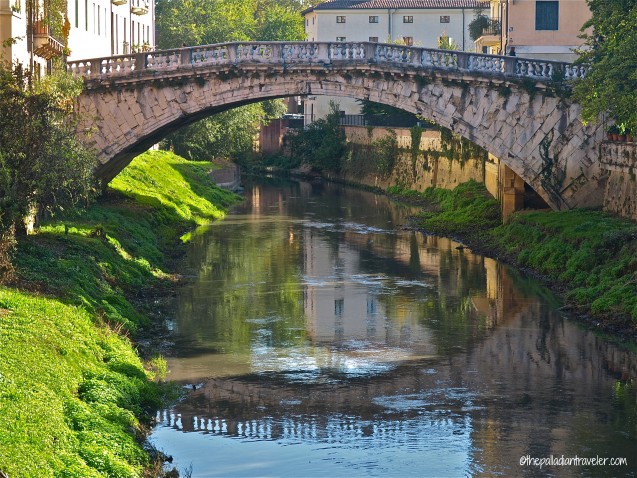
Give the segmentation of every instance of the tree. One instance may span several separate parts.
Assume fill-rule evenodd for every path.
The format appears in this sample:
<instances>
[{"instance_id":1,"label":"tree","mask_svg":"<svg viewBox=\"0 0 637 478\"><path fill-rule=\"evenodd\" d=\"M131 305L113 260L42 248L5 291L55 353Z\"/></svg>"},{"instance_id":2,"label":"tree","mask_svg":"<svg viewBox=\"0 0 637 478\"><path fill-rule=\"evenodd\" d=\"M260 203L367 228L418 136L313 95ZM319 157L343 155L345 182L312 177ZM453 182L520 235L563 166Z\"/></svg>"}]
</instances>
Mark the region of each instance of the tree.
<instances>
[{"instance_id":1,"label":"tree","mask_svg":"<svg viewBox=\"0 0 637 478\"><path fill-rule=\"evenodd\" d=\"M0 269L8 267L10 250L6 248L6 243L11 242L15 231L23 229L23 219L36 208L52 214L58 211L77 208L85 205L95 190L94 173L97 158L77 140L74 125L68 120L73 107L73 100L82 89L81 80L77 80L64 73L57 73L35 83L32 89L26 88L31 75L18 64L14 69L9 65L0 63L0 169L0 235L3 239L0 249Z\"/></svg>"},{"instance_id":2,"label":"tree","mask_svg":"<svg viewBox=\"0 0 637 478\"><path fill-rule=\"evenodd\" d=\"M258 26L254 14L257 0L158 0L156 10L157 43L159 47L164 49L181 47L184 43L188 45L202 45L233 41L246 41L254 38Z\"/></svg>"},{"instance_id":3,"label":"tree","mask_svg":"<svg viewBox=\"0 0 637 478\"><path fill-rule=\"evenodd\" d=\"M230 158L252 149L253 137L258 131L258 124L264 115L263 110L259 104L251 104L211 116L192 125L181 129L166 138L164 148L173 150L177 154L185 158L193 160L212 160L220 158Z\"/></svg>"},{"instance_id":4,"label":"tree","mask_svg":"<svg viewBox=\"0 0 637 478\"><path fill-rule=\"evenodd\" d=\"M259 16L259 27L257 37L260 41L301 41L305 39L305 32L303 24L303 18L298 11L289 6L283 6L275 3L266 6Z\"/></svg>"},{"instance_id":5,"label":"tree","mask_svg":"<svg viewBox=\"0 0 637 478\"><path fill-rule=\"evenodd\" d=\"M460 46L455 43L452 38L451 38L443 31L441 35L438 39L438 48L444 50L460 50Z\"/></svg>"},{"instance_id":6,"label":"tree","mask_svg":"<svg viewBox=\"0 0 637 478\"><path fill-rule=\"evenodd\" d=\"M336 172L340 171L344 159L347 152L347 144L344 130L340 126L340 113L338 104L330 101L330 113L325 117L313 122L304 130L299 131L286 137L286 142L292 159L300 163L309 164L315 169Z\"/></svg>"},{"instance_id":7,"label":"tree","mask_svg":"<svg viewBox=\"0 0 637 478\"><path fill-rule=\"evenodd\" d=\"M574 86L574 98L582 104L582 120L587 121L597 121L601 114L606 113L621 127L635 131L637 126L637 61L637 0L587 0L593 17L582 27L582 38L586 41L580 52L579 64L590 66L585 78L577 81Z\"/></svg>"}]
</instances>

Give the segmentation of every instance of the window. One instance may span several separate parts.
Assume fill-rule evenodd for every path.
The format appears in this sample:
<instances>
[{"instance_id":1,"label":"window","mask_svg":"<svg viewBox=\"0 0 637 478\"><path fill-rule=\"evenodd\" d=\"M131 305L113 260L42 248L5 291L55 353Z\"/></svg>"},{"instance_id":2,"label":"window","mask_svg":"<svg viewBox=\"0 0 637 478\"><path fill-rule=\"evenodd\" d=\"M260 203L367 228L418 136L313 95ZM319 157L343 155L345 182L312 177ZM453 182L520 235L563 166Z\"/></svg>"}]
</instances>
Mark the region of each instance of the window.
<instances>
[{"instance_id":1,"label":"window","mask_svg":"<svg viewBox=\"0 0 637 478\"><path fill-rule=\"evenodd\" d=\"M346 23L346 16L336 16L336 23Z\"/></svg>"},{"instance_id":2,"label":"window","mask_svg":"<svg viewBox=\"0 0 637 478\"><path fill-rule=\"evenodd\" d=\"M342 317L344 310L344 299L336 299L334 300L335 312L335 316L340 317Z\"/></svg>"},{"instance_id":3,"label":"window","mask_svg":"<svg viewBox=\"0 0 637 478\"><path fill-rule=\"evenodd\" d=\"M442 15L444 16L440 16L440 23L450 23L450 16L446 15Z\"/></svg>"},{"instance_id":4,"label":"window","mask_svg":"<svg viewBox=\"0 0 637 478\"><path fill-rule=\"evenodd\" d=\"M369 37L369 42L378 42L378 37L376 36L372 37Z\"/></svg>"},{"instance_id":5,"label":"window","mask_svg":"<svg viewBox=\"0 0 637 478\"><path fill-rule=\"evenodd\" d=\"M369 16L369 23L379 23L379 16Z\"/></svg>"},{"instance_id":6,"label":"window","mask_svg":"<svg viewBox=\"0 0 637 478\"><path fill-rule=\"evenodd\" d=\"M306 19L305 25L307 26L305 27L309 26L309 19Z\"/></svg>"},{"instance_id":7,"label":"window","mask_svg":"<svg viewBox=\"0 0 637 478\"><path fill-rule=\"evenodd\" d=\"M403 36L403 40L405 44L405 45L409 46L413 46L413 37L409 36L405 36L404 38Z\"/></svg>"},{"instance_id":8,"label":"window","mask_svg":"<svg viewBox=\"0 0 637 478\"><path fill-rule=\"evenodd\" d=\"M85 18L85 29L88 33L89 28L88 25L88 0L85 0L84 4Z\"/></svg>"},{"instance_id":9,"label":"window","mask_svg":"<svg viewBox=\"0 0 637 478\"><path fill-rule=\"evenodd\" d=\"M344 42L346 41L346 37L342 36L344 37L338 36L340 37L336 37L336 41L339 42Z\"/></svg>"},{"instance_id":10,"label":"window","mask_svg":"<svg viewBox=\"0 0 637 478\"><path fill-rule=\"evenodd\" d=\"M79 0L75 0L75 28L79 28Z\"/></svg>"},{"instance_id":11,"label":"window","mask_svg":"<svg viewBox=\"0 0 637 478\"><path fill-rule=\"evenodd\" d=\"M558 30L558 21L559 1L536 1L536 30Z\"/></svg>"},{"instance_id":12,"label":"window","mask_svg":"<svg viewBox=\"0 0 637 478\"><path fill-rule=\"evenodd\" d=\"M403 16L403 23L413 23L413 16Z\"/></svg>"}]
</instances>

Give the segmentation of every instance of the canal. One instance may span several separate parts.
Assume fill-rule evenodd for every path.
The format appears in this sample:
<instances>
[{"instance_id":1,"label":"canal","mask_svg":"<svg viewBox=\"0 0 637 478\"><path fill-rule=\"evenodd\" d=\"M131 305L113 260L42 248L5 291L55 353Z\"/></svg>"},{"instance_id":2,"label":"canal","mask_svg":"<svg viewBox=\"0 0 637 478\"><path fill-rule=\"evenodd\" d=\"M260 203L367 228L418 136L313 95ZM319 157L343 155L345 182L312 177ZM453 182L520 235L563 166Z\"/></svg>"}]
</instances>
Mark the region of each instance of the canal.
<instances>
[{"instance_id":1,"label":"canal","mask_svg":"<svg viewBox=\"0 0 637 478\"><path fill-rule=\"evenodd\" d=\"M496 261L471 252L454 241L402 229L413 209L378 195L334 185L272 179L245 183L245 201L225 219L195 232L183 273L192 279L179 291L176 316L168 323L173 335L168 358L170 377L189 391L184 401L157 413L158 422L149 441L174 458L173 466L192 472L193 477L238 476L595 476L637 476L637 356L579 326L560 311L561 302L537 281ZM580 458L577 464L535 466L528 460ZM627 458L627 464L598 466L580 459Z\"/></svg>"}]
</instances>

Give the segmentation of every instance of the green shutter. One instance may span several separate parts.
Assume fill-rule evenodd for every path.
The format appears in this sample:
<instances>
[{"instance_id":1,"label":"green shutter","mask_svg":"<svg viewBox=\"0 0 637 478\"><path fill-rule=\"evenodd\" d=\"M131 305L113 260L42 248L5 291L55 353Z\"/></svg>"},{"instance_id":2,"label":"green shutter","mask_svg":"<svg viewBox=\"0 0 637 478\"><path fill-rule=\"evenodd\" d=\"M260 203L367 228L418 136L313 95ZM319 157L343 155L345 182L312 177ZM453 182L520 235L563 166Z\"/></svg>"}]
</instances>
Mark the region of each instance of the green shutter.
<instances>
[{"instance_id":1,"label":"green shutter","mask_svg":"<svg viewBox=\"0 0 637 478\"><path fill-rule=\"evenodd\" d=\"M559 1L536 1L536 30L558 30L559 23L558 19L559 11Z\"/></svg>"}]
</instances>

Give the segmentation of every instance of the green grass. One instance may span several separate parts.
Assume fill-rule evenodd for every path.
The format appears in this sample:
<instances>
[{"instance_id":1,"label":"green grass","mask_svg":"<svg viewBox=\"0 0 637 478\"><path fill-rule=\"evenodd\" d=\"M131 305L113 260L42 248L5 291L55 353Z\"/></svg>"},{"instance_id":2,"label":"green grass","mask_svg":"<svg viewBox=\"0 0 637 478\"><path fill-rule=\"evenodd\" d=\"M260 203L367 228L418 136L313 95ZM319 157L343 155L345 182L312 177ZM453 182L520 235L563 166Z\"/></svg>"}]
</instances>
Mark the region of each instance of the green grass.
<instances>
[{"instance_id":1,"label":"green grass","mask_svg":"<svg viewBox=\"0 0 637 478\"><path fill-rule=\"evenodd\" d=\"M513 256L520 265L531 268L565 285L568 289L567 298L576 304L590 309L594 314L607 315L617 314L626 315L637 321L637 224L594 210L575 210L564 212L527 212L514 215L511 221L493 230L491 234L493 242L500 248Z\"/></svg>"},{"instance_id":2,"label":"green grass","mask_svg":"<svg viewBox=\"0 0 637 478\"><path fill-rule=\"evenodd\" d=\"M497 226L500 222L500 207L498 201L489 195L484 185L473 181L460 184L453 190L430 188L421 193L411 190L405 190L395 186L388 189L387 193L422 202L424 206L423 211L416 216L414 225L429 232L439 234L467 234Z\"/></svg>"},{"instance_id":3,"label":"green grass","mask_svg":"<svg viewBox=\"0 0 637 478\"><path fill-rule=\"evenodd\" d=\"M149 380L149 376L127 340L103 327L96 327L94 320L83 308L65 305L54 299L37 296L3 288L0 292L0 364L0 469L12 477L37 477L58 476L81 477L106 476L139 477L148 463L148 458L135 439L134 432L140 429L139 417L159 404L158 390Z\"/></svg>"},{"instance_id":4,"label":"green grass","mask_svg":"<svg viewBox=\"0 0 637 478\"><path fill-rule=\"evenodd\" d=\"M149 411L158 406L160 390L150 380L152 374L145 370L130 341L121 334L133 335L149 320L135 306L135 297L170 280L170 262L164 251L177 249L183 232L223 216L224 208L237 200L237 196L213 187L207 175L210 164L186 161L170 153L150 152L137 157L112 183L110 192L83 214L58 218L43 225L35 235L20 239L16 259L17 286L0 288L0 456L0 470L12 477L46 477L141 476L150 459L137 439Z\"/></svg>"}]
</instances>

